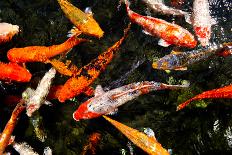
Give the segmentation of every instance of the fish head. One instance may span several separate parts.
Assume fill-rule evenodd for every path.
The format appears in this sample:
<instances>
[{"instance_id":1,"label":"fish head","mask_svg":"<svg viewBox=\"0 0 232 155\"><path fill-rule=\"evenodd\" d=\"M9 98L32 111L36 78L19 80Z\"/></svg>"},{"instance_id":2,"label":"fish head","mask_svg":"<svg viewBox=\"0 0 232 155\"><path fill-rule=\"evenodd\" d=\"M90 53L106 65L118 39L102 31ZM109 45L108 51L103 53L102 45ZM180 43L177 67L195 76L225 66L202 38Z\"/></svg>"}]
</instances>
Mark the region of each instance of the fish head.
<instances>
[{"instance_id":1,"label":"fish head","mask_svg":"<svg viewBox=\"0 0 232 155\"><path fill-rule=\"evenodd\" d=\"M84 33L88 35L96 37L100 39L103 36L104 32L100 27L98 23L96 22L92 16L89 16L87 21L82 24L77 27Z\"/></svg>"},{"instance_id":2,"label":"fish head","mask_svg":"<svg viewBox=\"0 0 232 155\"><path fill-rule=\"evenodd\" d=\"M89 119L98 117L102 115L102 114L90 111L88 108L88 104L92 101L90 100L92 99L88 100L80 105L78 109L73 113L73 119L77 121L81 120L82 119Z\"/></svg>"},{"instance_id":3,"label":"fish head","mask_svg":"<svg viewBox=\"0 0 232 155\"><path fill-rule=\"evenodd\" d=\"M20 82L29 82L32 76L30 72L26 69L15 63L9 63L9 66L11 66L11 75L10 79Z\"/></svg>"},{"instance_id":4,"label":"fish head","mask_svg":"<svg viewBox=\"0 0 232 155\"><path fill-rule=\"evenodd\" d=\"M211 36L211 30L210 26L206 26L204 27L194 27L194 30L198 38L198 39L200 42L202 46L206 46L209 45L209 41Z\"/></svg>"}]
</instances>

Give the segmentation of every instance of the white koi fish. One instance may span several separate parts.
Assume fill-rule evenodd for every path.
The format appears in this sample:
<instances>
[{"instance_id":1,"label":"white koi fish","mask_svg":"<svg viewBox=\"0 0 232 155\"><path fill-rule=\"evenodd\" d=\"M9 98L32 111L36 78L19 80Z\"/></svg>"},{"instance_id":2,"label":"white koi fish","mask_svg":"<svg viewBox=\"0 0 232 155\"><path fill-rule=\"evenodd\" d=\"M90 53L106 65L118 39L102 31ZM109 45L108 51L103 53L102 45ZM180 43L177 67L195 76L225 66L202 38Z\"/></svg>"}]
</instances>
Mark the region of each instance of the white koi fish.
<instances>
[{"instance_id":1,"label":"white koi fish","mask_svg":"<svg viewBox=\"0 0 232 155\"><path fill-rule=\"evenodd\" d=\"M156 90L172 89L176 89L185 88L189 86L187 85L169 85L152 81L146 81L142 82L139 82L130 84L111 90L107 92L103 91L102 86L98 85L95 90L95 97L91 98L85 102L80 105L78 109L74 112L73 117L76 121L80 120L81 119L89 119L98 117L105 114L111 114L117 111L117 107L118 107L124 104L129 101L134 99L139 96Z\"/></svg>"}]
</instances>

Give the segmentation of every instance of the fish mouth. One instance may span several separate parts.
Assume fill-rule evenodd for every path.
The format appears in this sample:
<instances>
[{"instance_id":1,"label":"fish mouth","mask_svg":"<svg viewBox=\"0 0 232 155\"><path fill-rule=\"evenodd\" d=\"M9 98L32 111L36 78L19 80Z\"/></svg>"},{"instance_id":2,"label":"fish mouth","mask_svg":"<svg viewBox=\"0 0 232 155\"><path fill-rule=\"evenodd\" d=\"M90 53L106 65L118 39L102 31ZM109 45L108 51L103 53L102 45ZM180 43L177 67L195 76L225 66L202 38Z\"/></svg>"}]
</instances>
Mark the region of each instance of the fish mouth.
<instances>
[{"instance_id":1,"label":"fish mouth","mask_svg":"<svg viewBox=\"0 0 232 155\"><path fill-rule=\"evenodd\" d=\"M73 119L76 121L80 121L79 117L80 119L79 114L78 112L74 112L73 115Z\"/></svg>"}]
</instances>

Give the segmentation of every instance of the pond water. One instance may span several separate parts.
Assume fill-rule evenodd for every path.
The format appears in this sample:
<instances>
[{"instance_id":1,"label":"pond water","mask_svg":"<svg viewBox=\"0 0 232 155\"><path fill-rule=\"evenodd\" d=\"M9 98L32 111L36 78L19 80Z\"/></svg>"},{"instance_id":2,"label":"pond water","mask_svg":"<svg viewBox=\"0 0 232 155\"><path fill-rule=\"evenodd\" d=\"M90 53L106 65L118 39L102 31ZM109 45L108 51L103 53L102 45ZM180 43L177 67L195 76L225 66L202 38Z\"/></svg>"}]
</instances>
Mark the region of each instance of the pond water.
<instances>
[{"instance_id":1,"label":"pond water","mask_svg":"<svg viewBox=\"0 0 232 155\"><path fill-rule=\"evenodd\" d=\"M187 71L171 71L170 73L152 68L152 60L168 54L178 47L172 46L166 48L158 45L158 38L144 34L141 27L133 23L128 37L120 48L114 59L94 83L93 88L100 84L106 89L113 89L129 83L148 80L172 84L179 84L184 80L190 81L190 88L184 90L156 91L142 96L120 107L118 113L111 117L114 119L136 129L151 128L155 133L156 138L164 148L171 150L172 154L184 155L199 154L232 154L232 110L231 99L210 99L193 102L184 110L176 112L176 106L190 98L204 91L222 87L232 83L231 56L225 58L217 56L190 66ZM72 114L80 104L89 98L84 95L80 95L71 100L61 103L56 100L52 100L52 106L43 106L31 120L23 113L13 133L16 137L17 142L25 141L35 149L41 155L46 145L52 149L54 154L65 154L70 155L81 154L84 145L88 143L88 137L94 132L101 133L101 139L96 149L96 154L122 154L123 150L130 155L128 145L129 140L110 124L102 118L89 120L73 121ZM7 63L6 52L13 47L23 47L33 45L40 45L47 46L61 43L66 40L67 33L74 25L65 17L56 0L0 0L0 15L1 21L19 25L21 32L10 42L0 46L0 60ZM129 22L124 3L118 8L119 2L114 0L71 0L72 4L83 10L87 7L91 8L95 18L105 33L102 39L91 38L92 42L80 44L67 54L66 59L70 60L79 67L83 66L113 45L123 34L123 30ZM212 35L211 42L218 44L232 41L232 0L209 0L211 15L218 23L212 27ZM1 82L0 95L2 102L7 95L20 95L26 87L30 86L35 88L39 80L51 66L43 63L27 63L27 67L33 75L32 80L27 84ZM141 1L131 0L131 10L144 15L149 15L179 24L194 33L191 25L186 23L183 18L161 15L153 12ZM2 131L9 118L14 106L7 104L0 104L0 131ZM37 138L32 125L32 121L39 118L42 122L41 127L48 136L43 143ZM192 11L192 0L181 0L185 3L178 7L185 11ZM64 83L68 78L57 74L53 85ZM131 144L135 155L146 154L136 146ZM171 6L174 0L165 0L165 4ZM17 154L12 148L8 146L7 151ZM181 51L190 50L181 47ZM200 45L195 49L201 49Z\"/></svg>"}]
</instances>

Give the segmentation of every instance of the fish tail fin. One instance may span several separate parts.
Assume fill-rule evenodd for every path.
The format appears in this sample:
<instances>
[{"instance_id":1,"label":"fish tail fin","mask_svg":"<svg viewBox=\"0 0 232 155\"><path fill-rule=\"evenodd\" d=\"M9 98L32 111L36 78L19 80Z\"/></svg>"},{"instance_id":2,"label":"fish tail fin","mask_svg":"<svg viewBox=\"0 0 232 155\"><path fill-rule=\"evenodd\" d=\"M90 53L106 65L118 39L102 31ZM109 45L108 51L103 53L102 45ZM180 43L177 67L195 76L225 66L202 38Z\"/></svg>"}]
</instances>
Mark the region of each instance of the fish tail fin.
<instances>
[{"instance_id":1,"label":"fish tail fin","mask_svg":"<svg viewBox=\"0 0 232 155\"><path fill-rule=\"evenodd\" d=\"M78 36L82 33L77 27L73 26L73 28L69 31L68 32L67 37L72 38L70 37L77 36Z\"/></svg>"}]
</instances>

